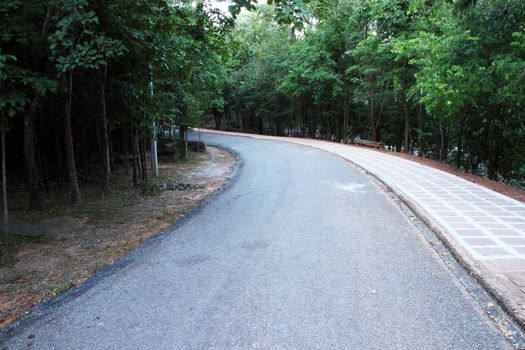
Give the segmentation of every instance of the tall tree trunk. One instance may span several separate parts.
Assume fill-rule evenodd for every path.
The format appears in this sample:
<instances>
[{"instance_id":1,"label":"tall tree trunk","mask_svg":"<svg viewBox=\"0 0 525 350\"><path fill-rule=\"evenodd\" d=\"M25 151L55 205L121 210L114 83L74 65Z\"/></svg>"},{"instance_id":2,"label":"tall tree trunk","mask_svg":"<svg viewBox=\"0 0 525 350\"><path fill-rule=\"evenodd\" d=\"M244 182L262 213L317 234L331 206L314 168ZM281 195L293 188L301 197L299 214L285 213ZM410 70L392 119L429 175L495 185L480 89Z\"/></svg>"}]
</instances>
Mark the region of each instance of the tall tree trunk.
<instances>
[{"instance_id":1,"label":"tall tree trunk","mask_svg":"<svg viewBox=\"0 0 525 350\"><path fill-rule=\"evenodd\" d=\"M341 137L343 142L346 143L348 142L348 131L349 125L350 105L350 98L348 94L346 94L345 97L344 109L343 116L343 121Z\"/></svg>"},{"instance_id":2,"label":"tall tree trunk","mask_svg":"<svg viewBox=\"0 0 525 350\"><path fill-rule=\"evenodd\" d=\"M141 165L139 147L138 135L137 134L136 128L134 128L132 138L132 142L133 164L133 182L135 187L138 186L139 180L142 176L141 171Z\"/></svg>"},{"instance_id":3,"label":"tall tree trunk","mask_svg":"<svg viewBox=\"0 0 525 350\"><path fill-rule=\"evenodd\" d=\"M461 119L460 126L460 128L458 136L458 148L456 158L456 165L459 170L461 167L463 142L463 136L467 117L466 116Z\"/></svg>"},{"instance_id":4,"label":"tall tree trunk","mask_svg":"<svg viewBox=\"0 0 525 350\"><path fill-rule=\"evenodd\" d=\"M107 64L104 68L103 77L101 82L100 91L101 118L102 130L102 141L103 163L103 169L102 173L103 177L103 181L102 188L100 194L101 197L104 197L107 192L109 188L111 171L110 157L109 142L106 103L106 96L105 92L107 75Z\"/></svg>"},{"instance_id":5,"label":"tall tree trunk","mask_svg":"<svg viewBox=\"0 0 525 350\"><path fill-rule=\"evenodd\" d=\"M156 123L154 119L153 124L152 130L151 151L151 163L152 177L156 178L157 176L158 178L158 165L157 144L157 136Z\"/></svg>"},{"instance_id":6,"label":"tall tree trunk","mask_svg":"<svg viewBox=\"0 0 525 350\"><path fill-rule=\"evenodd\" d=\"M184 161L188 160L187 159L187 126L183 124L179 124L179 137L180 159Z\"/></svg>"},{"instance_id":7,"label":"tall tree trunk","mask_svg":"<svg viewBox=\"0 0 525 350\"><path fill-rule=\"evenodd\" d=\"M487 150L488 152L486 156L487 164L487 174L489 178L493 180L497 180L499 160L499 129L493 121L498 120L499 116L499 108L493 108L492 114L488 119L486 129L487 127Z\"/></svg>"},{"instance_id":8,"label":"tall tree trunk","mask_svg":"<svg viewBox=\"0 0 525 350\"><path fill-rule=\"evenodd\" d=\"M124 149L124 166L125 174L128 175L129 173L129 158L128 143L128 139L127 128L125 128L124 131L124 141L123 145Z\"/></svg>"},{"instance_id":9,"label":"tall tree trunk","mask_svg":"<svg viewBox=\"0 0 525 350\"><path fill-rule=\"evenodd\" d=\"M410 136L411 132L410 121L410 112L407 99L406 100L406 95L407 94L403 93L402 98L402 105L405 119L404 124L404 152L406 153L410 153Z\"/></svg>"},{"instance_id":10,"label":"tall tree trunk","mask_svg":"<svg viewBox=\"0 0 525 350\"><path fill-rule=\"evenodd\" d=\"M38 156L39 162L39 167L41 170L41 179L42 179L47 196L49 197L50 191L49 174L46 154L45 149L46 148L42 147L42 143L36 138L36 143L37 145L36 152Z\"/></svg>"},{"instance_id":11,"label":"tall tree trunk","mask_svg":"<svg viewBox=\"0 0 525 350\"><path fill-rule=\"evenodd\" d=\"M55 133L55 143L57 159L57 163L59 167L59 178L60 183L62 183L64 179L64 163L62 157L62 149L60 143L59 137L57 133Z\"/></svg>"},{"instance_id":12,"label":"tall tree trunk","mask_svg":"<svg viewBox=\"0 0 525 350\"><path fill-rule=\"evenodd\" d=\"M70 184L70 191L71 205L75 206L81 203L81 196L78 181L76 168L72 133L71 120L72 94L72 72L69 72L64 79L66 79L67 93L65 104L64 123L65 138L69 180Z\"/></svg>"},{"instance_id":13,"label":"tall tree trunk","mask_svg":"<svg viewBox=\"0 0 525 350\"><path fill-rule=\"evenodd\" d=\"M144 135L144 138L142 144L141 151L142 155L141 153L142 167L141 165L142 171L142 180L144 181L148 181L147 163L147 159L146 148L147 142L146 135Z\"/></svg>"},{"instance_id":14,"label":"tall tree trunk","mask_svg":"<svg viewBox=\"0 0 525 350\"><path fill-rule=\"evenodd\" d=\"M43 210L43 206L40 194L40 186L39 173L36 161L35 153L34 122L36 109L39 102L40 96L35 96L32 100L24 115L24 152L26 169L29 180L30 190L30 210Z\"/></svg>"},{"instance_id":15,"label":"tall tree trunk","mask_svg":"<svg viewBox=\"0 0 525 350\"><path fill-rule=\"evenodd\" d=\"M4 224L3 230L4 234L8 234L7 228L8 220L8 211L7 190L7 186L6 163L6 152L5 135L7 124L5 117L2 110L2 125L1 136L2 158L2 182L3 216L3 226Z\"/></svg>"},{"instance_id":16,"label":"tall tree trunk","mask_svg":"<svg viewBox=\"0 0 525 350\"><path fill-rule=\"evenodd\" d=\"M417 108L418 123L418 127L419 131L417 136L418 138L418 146L419 150L418 152L418 156L423 157L425 152L424 152L423 148L422 135L423 131L422 126L422 106L420 103Z\"/></svg>"},{"instance_id":17,"label":"tall tree trunk","mask_svg":"<svg viewBox=\"0 0 525 350\"><path fill-rule=\"evenodd\" d=\"M24 114L24 157L27 174L29 179L30 191L30 210L43 210L43 206L39 189L39 175L35 155L34 124L35 114L41 98L40 93L36 92ZM40 34L40 38L43 42L47 37L50 21L52 14L52 7L48 6ZM47 73L47 65L44 65L42 71Z\"/></svg>"},{"instance_id":18,"label":"tall tree trunk","mask_svg":"<svg viewBox=\"0 0 525 350\"><path fill-rule=\"evenodd\" d=\"M5 136L6 131L7 127L7 122L5 114L2 109L0 112L0 117L2 122L1 137L2 159L2 188L3 220L2 234L6 235L8 234L7 226L8 224L8 206L7 201L6 164ZM0 78L0 93L2 90L2 81ZM0 57L2 53L2 48L0 46ZM0 76L2 76L2 71L0 68Z\"/></svg>"},{"instance_id":19,"label":"tall tree trunk","mask_svg":"<svg viewBox=\"0 0 525 350\"><path fill-rule=\"evenodd\" d=\"M440 120L439 124L440 136L441 144L439 152L439 161L441 162L443 161L444 145L445 141L444 140L444 135L443 130L442 123Z\"/></svg>"},{"instance_id":20,"label":"tall tree trunk","mask_svg":"<svg viewBox=\"0 0 525 350\"><path fill-rule=\"evenodd\" d=\"M375 141L379 141L380 136L379 138L378 121L377 112L375 104L375 95L373 92L370 98L370 118L372 139Z\"/></svg>"},{"instance_id":21,"label":"tall tree trunk","mask_svg":"<svg viewBox=\"0 0 525 350\"><path fill-rule=\"evenodd\" d=\"M157 128L155 116L153 116L152 121L152 133L150 153L151 164L152 176L154 178L158 177L158 167L157 144ZM153 76L153 69L151 63L149 67L150 69L150 80L149 84L150 90L150 95L152 99L154 95Z\"/></svg>"}]
</instances>

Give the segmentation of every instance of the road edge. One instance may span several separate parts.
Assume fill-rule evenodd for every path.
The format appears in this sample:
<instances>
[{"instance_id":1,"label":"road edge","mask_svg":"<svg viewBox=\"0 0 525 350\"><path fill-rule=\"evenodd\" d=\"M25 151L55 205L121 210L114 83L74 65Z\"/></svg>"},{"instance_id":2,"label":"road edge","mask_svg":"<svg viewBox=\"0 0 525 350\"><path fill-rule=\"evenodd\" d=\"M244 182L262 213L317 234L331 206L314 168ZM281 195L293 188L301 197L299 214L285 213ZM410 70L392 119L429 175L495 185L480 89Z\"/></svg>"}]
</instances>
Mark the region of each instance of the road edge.
<instances>
[{"instance_id":1,"label":"road edge","mask_svg":"<svg viewBox=\"0 0 525 350\"><path fill-rule=\"evenodd\" d=\"M211 144L209 145L219 148L228 152L234 157L234 162L232 174L227 177L225 184L214 192L206 197L197 205L172 223L170 226L144 241L135 248L117 260L112 264L103 268L96 272L79 285L55 296L40 302L30 309L28 312L13 323L0 330L0 345L23 331L27 327L50 313L57 308L66 303L75 299L96 286L99 282L121 270L145 253L155 248L169 235L184 225L192 218L201 212L205 207L233 185L241 174L244 163L238 152L228 147Z\"/></svg>"},{"instance_id":2,"label":"road edge","mask_svg":"<svg viewBox=\"0 0 525 350\"><path fill-rule=\"evenodd\" d=\"M525 349L525 328L522 320L517 317L507 302L497 291L477 270L473 261L459 251L446 235L446 230L439 225L422 209L415 203L409 200L393 187L374 174L349 160L340 157L368 176L377 187L378 184L385 187L383 191L399 209L412 223L443 262L460 283L480 306L482 310L514 347L518 349ZM411 216L415 217L419 222L412 220Z\"/></svg>"},{"instance_id":3,"label":"road edge","mask_svg":"<svg viewBox=\"0 0 525 350\"><path fill-rule=\"evenodd\" d=\"M327 150L277 137L273 139L262 139L267 141L285 142L322 151L337 157L357 169L365 175L388 196L401 211L414 225L460 283L465 287L467 291L480 306L486 315L516 349L525 349L525 322L516 315L507 301L477 270L474 263L465 251L462 255L446 235L446 230L436 223L428 213L407 198L394 187L383 180L377 175L352 161L328 150ZM200 132L210 134L258 139L257 135L243 134L237 134L233 132L226 132L201 130ZM433 239L433 235L450 255L451 260L446 258L441 248ZM424 227L423 229L410 219L410 213L420 220ZM381 189L386 187L387 191ZM425 228L428 232L423 232Z\"/></svg>"}]
</instances>

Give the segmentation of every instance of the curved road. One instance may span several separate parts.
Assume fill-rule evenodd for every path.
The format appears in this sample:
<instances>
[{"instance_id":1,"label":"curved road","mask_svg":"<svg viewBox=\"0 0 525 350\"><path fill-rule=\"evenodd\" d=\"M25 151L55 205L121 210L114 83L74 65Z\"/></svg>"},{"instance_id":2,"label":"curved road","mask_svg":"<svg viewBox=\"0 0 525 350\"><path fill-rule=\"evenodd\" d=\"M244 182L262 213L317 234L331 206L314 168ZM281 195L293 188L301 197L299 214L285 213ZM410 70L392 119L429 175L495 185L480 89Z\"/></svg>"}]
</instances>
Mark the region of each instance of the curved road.
<instances>
[{"instance_id":1,"label":"curved road","mask_svg":"<svg viewBox=\"0 0 525 350\"><path fill-rule=\"evenodd\" d=\"M217 135L205 135L206 142L229 147L239 154L244 163L233 183L200 211L169 234L151 242L131 255L127 264L98 279L94 285L78 295L46 310L44 314L16 328L9 337L0 341L0 349L201 349L246 348L267 349L502 349L509 347L503 337L464 290L411 223L382 192L351 166L336 157L321 151L287 143Z\"/></svg>"}]
</instances>

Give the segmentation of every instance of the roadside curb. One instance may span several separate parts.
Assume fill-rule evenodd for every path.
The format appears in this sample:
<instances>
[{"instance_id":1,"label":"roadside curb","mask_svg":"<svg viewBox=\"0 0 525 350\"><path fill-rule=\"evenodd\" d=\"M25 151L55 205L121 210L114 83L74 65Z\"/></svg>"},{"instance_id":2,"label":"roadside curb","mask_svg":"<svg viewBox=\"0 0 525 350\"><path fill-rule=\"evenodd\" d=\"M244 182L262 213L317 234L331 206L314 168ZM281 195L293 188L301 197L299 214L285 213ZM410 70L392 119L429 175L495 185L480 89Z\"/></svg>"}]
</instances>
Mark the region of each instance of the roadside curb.
<instances>
[{"instance_id":1,"label":"roadside curb","mask_svg":"<svg viewBox=\"0 0 525 350\"><path fill-rule=\"evenodd\" d=\"M392 195L393 199L398 199L400 203L394 202L406 216L413 214L435 236L444 247L451 257L467 275L480 285L483 291L487 293L490 298L496 302L496 305L489 302L480 294L481 290L476 290L465 280L465 276L461 276L458 272L432 239L422 231L423 236L433 249L445 263L449 269L466 289L469 293L480 305L488 316L502 332L513 344L517 349L525 349L525 324L513 311L510 305L474 266L474 263L457 249L447 236L446 230L439 225L422 209L417 204L409 200L394 188L379 177L360 166L345 158L340 157L354 166L386 188ZM408 208L409 214L404 210L403 205ZM421 228L414 222L412 223L421 231ZM497 310L498 306L501 310Z\"/></svg>"}]
</instances>

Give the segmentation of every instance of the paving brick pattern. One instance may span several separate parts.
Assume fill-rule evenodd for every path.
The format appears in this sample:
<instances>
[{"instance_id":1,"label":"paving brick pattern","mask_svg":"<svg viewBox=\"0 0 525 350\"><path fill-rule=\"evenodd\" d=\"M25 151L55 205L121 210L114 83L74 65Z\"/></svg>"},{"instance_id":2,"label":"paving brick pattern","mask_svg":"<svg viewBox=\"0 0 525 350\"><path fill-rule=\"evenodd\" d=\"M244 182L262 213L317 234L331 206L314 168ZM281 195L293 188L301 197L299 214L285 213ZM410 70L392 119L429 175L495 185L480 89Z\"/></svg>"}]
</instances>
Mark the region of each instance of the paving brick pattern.
<instances>
[{"instance_id":1,"label":"paving brick pattern","mask_svg":"<svg viewBox=\"0 0 525 350\"><path fill-rule=\"evenodd\" d=\"M379 178L425 211L464 247L474 259L481 261L507 259L517 259L525 262L525 204L448 173L407 160L369 149L309 139L247 135L256 138L286 141L313 147L331 152L354 163Z\"/></svg>"}]
</instances>

